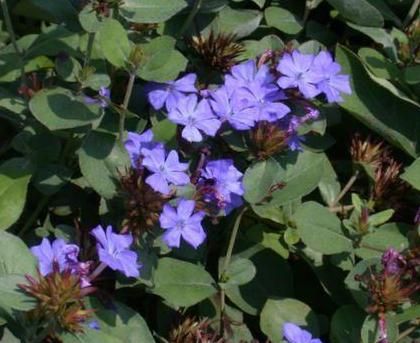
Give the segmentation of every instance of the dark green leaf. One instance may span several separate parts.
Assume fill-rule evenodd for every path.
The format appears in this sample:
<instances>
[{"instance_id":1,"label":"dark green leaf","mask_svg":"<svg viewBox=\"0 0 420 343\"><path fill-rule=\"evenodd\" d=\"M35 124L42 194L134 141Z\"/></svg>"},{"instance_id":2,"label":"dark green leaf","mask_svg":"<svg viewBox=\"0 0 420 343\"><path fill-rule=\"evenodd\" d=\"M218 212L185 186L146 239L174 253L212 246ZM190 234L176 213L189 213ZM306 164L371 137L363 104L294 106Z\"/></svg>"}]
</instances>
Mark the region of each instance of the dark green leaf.
<instances>
[{"instance_id":1,"label":"dark green leaf","mask_svg":"<svg viewBox=\"0 0 420 343\"><path fill-rule=\"evenodd\" d=\"M286 323L293 323L300 326L311 333L315 337L319 337L319 327L316 314L313 312L309 306L295 299L287 298L283 299L268 299L261 312L260 323L261 330L268 336L273 343L283 343L283 325Z\"/></svg>"},{"instance_id":2,"label":"dark green leaf","mask_svg":"<svg viewBox=\"0 0 420 343\"><path fill-rule=\"evenodd\" d=\"M339 308L334 314L331 323L331 329L330 338L332 343L360 343L360 331L362 327L366 314L360 309L353 305L346 305Z\"/></svg>"},{"instance_id":3,"label":"dark green leaf","mask_svg":"<svg viewBox=\"0 0 420 343\"><path fill-rule=\"evenodd\" d=\"M187 7L188 3L184 0L173 0L169 1L165 0L125 0L120 8L121 14L127 20L139 23L159 23L167 20L183 9Z\"/></svg>"},{"instance_id":4,"label":"dark green leaf","mask_svg":"<svg viewBox=\"0 0 420 343\"><path fill-rule=\"evenodd\" d=\"M335 7L342 16L357 24L361 25L377 27L382 27L384 23L383 17L379 11L373 6L365 0L326 0L334 7Z\"/></svg>"},{"instance_id":5,"label":"dark green leaf","mask_svg":"<svg viewBox=\"0 0 420 343\"><path fill-rule=\"evenodd\" d=\"M269 7L265 10L264 14L268 25L288 34L296 34L301 31L303 27L299 20L295 16L294 14L287 10L283 8L277 7Z\"/></svg>"},{"instance_id":6,"label":"dark green leaf","mask_svg":"<svg viewBox=\"0 0 420 343\"><path fill-rule=\"evenodd\" d=\"M0 231L0 277L9 274L35 274L35 267L36 265L34 257L27 247L25 243L19 238L15 236L4 231ZM17 253L19 254L19 258L15 258Z\"/></svg>"}]
</instances>

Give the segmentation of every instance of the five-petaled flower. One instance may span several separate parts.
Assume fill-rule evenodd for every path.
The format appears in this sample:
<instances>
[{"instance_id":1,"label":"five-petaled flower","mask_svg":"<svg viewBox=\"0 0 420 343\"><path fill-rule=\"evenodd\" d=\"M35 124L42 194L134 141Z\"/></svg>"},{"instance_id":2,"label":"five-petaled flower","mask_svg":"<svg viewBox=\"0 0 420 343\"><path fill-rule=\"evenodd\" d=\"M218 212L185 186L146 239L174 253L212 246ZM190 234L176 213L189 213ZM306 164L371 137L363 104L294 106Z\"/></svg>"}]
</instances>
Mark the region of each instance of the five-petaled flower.
<instances>
[{"instance_id":1,"label":"five-petaled flower","mask_svg":"<svg viewBox=\"0 0 420 343\"><path fill-rule=\"evenodd\" d=\"M168 118L173 122L184 126L182 133L182 137L189 142L199 142L203 140L202 132L210 136L215 136L220 127L221 123L214 114L207 100L205 99L198 101L197 95L189 95L180 99L176 107L168 113Z\"/></svg>"},{"instance_id":2,"label":"five-petaled flower","mask_svg":"<svg viewBox=\"0 0 420 343\"><path fill-rule=\"evenodd\" d=\"M206 237L206 235L202 227L201 223L205 215L205 213L201 211L194 213L195 205L195 201L182 199L181 198L176 209L168 204L164 206L162 214L160 216L160 223L162 228L166 231L163 236L164 242L170 247L179 247L181 242L181 237L192 246L196 249L200 245L202 244Z\"/></svg>"},{"instance_id":3,"label":"five-petaled flower","mask_svg":"<svg viewBox=\"0 0 420 343\"><path fill-rule=\"evenodd\" d=\"M41 244L30 249L33 255L37 257L38 261L39 270L42 276L45 276L54 271L54 264L58 265L59 271L63 271L67 269L71 269L75 267L78 263L79 246L72 244L68 244L62 239L58 239L54 240L52 244L50 242L47 238L43 238Z\"/></svg>"},{"instance_id":4,"label":"five-petaled flower","mask_svg":"<svg viewBox=\"0 0 420 343\"><path fill-rule=\"evenodd\" d=\"M142 266L137 263L138 256L136 252L129 250L129 248L133 242L133 238L131 234L117 234L112 231L112 227L108 226L105 231L101 225L100 225L93 229L91 233L97 241L97 250L100 261L112 269L120 271L127 277L139 277L139 268Z\"/></svg>"},{"instance_id":5,"label":"five-petaled flower","mask_svg":"<svg viewBox=\"0 0 420 343\"><path fill-rule=\"evenodd\" d=\"M164 149L160 147L157 147L151 150L144 148L142 152L144 156L143 162L143 166L147 168L152 174L146 178L146 183L150 185L155 190L165 195L169 194L171 190L170 185L171 184L178 186L189 184L190 179L186 172L188 168L188 163L180 163L178 153L174 150L170 151L167 157Z\"/></svg>"},{"instance_id":6,"label":"five-petaled flower","mask_svg":"<svg viewBox=\"0 0 420 343\"><path fill-rule=\"evenodd\" d=\"M312 337L311 333L301 328L295 324L291 323L285 323L283 326L283 333L284 337L288 343L321 343L323 342L319 339L313 338Z\"/></svg>"},{"instance_id":7,"label":"five-petaled flower","mask_svg":"<svg viewBox=\"0 0 420 343\"><path fill-rule=\"evenodd\" d=\"M197 78L195 74L191 73L186 75L180 79L161 84L162 83L153 83L149 85L148 98L150 103L154 109L159 110L166 106L167 111L171 111L175 107L176 107L180 99L181 99L187 94L195 93L197 91L195 86L196 78Z\"/></svg>"}]
</instances>

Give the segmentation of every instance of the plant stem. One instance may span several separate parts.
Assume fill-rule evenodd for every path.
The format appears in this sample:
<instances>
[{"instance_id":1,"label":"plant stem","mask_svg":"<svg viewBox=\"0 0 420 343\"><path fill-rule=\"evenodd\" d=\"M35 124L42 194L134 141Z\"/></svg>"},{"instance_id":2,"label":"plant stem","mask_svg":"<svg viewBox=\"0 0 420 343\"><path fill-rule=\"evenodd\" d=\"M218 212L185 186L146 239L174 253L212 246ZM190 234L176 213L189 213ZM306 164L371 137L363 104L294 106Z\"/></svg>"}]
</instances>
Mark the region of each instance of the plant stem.
<instances>
[{"instance_id":1,"label":"plant stem","mask_svg":"<svg viewBox=\"0 0 420 343\"><path fill-rule=\"evenodd\" d=\"M10 37L11 41L11 42L16 53L19 57L20 70L21 74L21 85L24 85L26 81L25 75L24 64L23 54L19 47L17 43L16 36L13 27L10 15L6 1L7 0L0 0L1 6L3 12L3 16L5 21L6 28Z\"/></svg>"},{"instance_id":2,"label":"plant stem","mask_svg":"<svg viewBox=\"0 0 420 343\"><path fill-rule=\"evenodd\" d=\"M21 230L18 232L18 236L23 237L23 235L30 229L37 219L39 215L47 204L50 198L50 197L44 195L39 202L35 210L34 211L25 223Z\"/></svg>"},{"instance_id":3,"label":"plant stem","mask_svg":"<svg viewBox=\"0 0 420 343\"><path fill-rule=\"evenodd\" d=\"M190 12L184 23L181 28L178 34L178 37L181 37L191 24L201 7L202 3L203 0L195 0L193 7Z\"/></svg>"},{"instance_id":4,"label":"plant stem","mask_svg":"<svg viewBox=\"0 0 420 343\"><path fill-rule=\"evenodd\" d=\"M7 30L11 40L13 46L17 54L21 56L22 54L17 44L16 37L13 28L10 15L8 10L8 6L7 5L6 0L0 0L6 27Z\"/></svg>"},{"instance_id":5,"label":"plant stem","mask_svg":"<svg viewBox=\"0 0 420 343\"><path fill-rule=\"evenodd\" d=\"M125 111L127 110L128 106L132 93L136 75L133 71L130 74L129 80L124 98L122 106L122 111L120 112L119 129L119 139L122 145L123 145L124 141L124 137L125 121L126 114Z\"/></svg>"},{"instance_id":6,"label":"plant stem","mask_svg":"<svg viewBox=\"0 0 420 343\"><path fill-rule=\"evenodd\" d=\"M410 327L401 333L398 337L396 341L397 342L398 342L407 337L408 336L417 329L417 326L413 326L411 327Z\"/></svg>"},{"instance_id":7,"label":"plant stem","mask_svg":"<svg viewBox=\"0 0 420 343\"><path fill-rule=\"evenodd\" d=\"M403 23L403 27L405 27L410 23L414 16L420 5L420 0L415 0L412 5Z\"/></svg>"},{"instance_id":8,"label":"plant stem","mask_svg":"<svg viewBox=\"0 0 420 343\"><path fill-rule=\"evenodd\" d=\"M331 203L330 208L334 208L347 193L351 188L358 178L359 172L360 171L356 170L345 186L335 200Z\"/></svg>"},{"instance_id":9,"label":"plant stem","mask_svg":"<svg viewBox=\"0 0 420 343\"><path fill-rule=\"evenodd\" d=\"M329 207L328 210L333 213L341 213L349 211L353 209L354 209L354 205L344 205L346 206Z\"/></svg>"},{"instance_id":10,"label":"plant stem","mask_svg":"<svg viewBox=\"0 0 420 343\"><path fill-rule=\"evenodd\" d=\"M239 229L240 223L243 216L248 209L246 205L239 213L234 223L229 242L227 250L222 269L220 274L219 281L223 280L230 263L232 256L234 246L237 236ZM224 289L221 289L220 294L221 305L220 306L221 310L220 315L220 333L223 337L224 329L224 323L225 301L225 293Z\"/></svg>"},{"instance_id":11,"label":"plant stem","mask_svg":"<svg viewBox=\"0 0 420 343\"><path fill-rule=\"evenodd\" d=\"M85 68L89 65L92 52L94 43L95 35L95 33L94 32L90 32L88 35L88 40L87 44L86 53L84 61L84 68Z\"/></svg>"},{"instance_id":12,"label":"plant stem","mask_svg":"<svg viewBox=\"0 0 420 343\"><path fill-rule=\"evenodd\" d=\"M106 264L101 262L98 266L89 276L89 281L92 281L102 273L107 267L107 265Z\"/></svg>"}]
</instances>

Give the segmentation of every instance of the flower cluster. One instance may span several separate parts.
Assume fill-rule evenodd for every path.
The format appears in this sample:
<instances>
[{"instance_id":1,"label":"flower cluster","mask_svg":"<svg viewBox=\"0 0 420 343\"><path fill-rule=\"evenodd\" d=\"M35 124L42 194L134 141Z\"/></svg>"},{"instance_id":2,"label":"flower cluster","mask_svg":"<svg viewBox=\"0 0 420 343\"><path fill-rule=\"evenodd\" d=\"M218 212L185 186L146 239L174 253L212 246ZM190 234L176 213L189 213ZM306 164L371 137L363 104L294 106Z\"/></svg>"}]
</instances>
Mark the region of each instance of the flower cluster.
<instances>
[{"instance_id":1,"label":"flower cluster","mask_svg":"<svg viewBox=\"0 0 420 343\"><path fill-rule=\"evenodd\" d=\"M241 197L244 193L242 182L242 174L234 165L232 160L227 159L204 161L202 166L197 170L198 174L193 177L193 173L189 173L189 164L180 162L178 153L174 150L167 153L163 144L154 141L152 131L148 130L142 134L129 133L125 145L130 157L132 168L138 171L135 175L141 175L142 180L137 180L137 184L144 182L155 192L166 197L160 199L165 202L159 216L160 227L165 230L163 239L169 247L179 247L182 238L196 249L205 239L206 235L201 224L206 214L212 216L216 216L222 213L226 214L243 203ZM177 195L179 188L188 185L195 189L192 199L186 199ZM138 192L150 192L150 190L139 187ZM177 209L168 202L177 203Z\"/></svg>"},{"instance_id":2,"label":"flower cluster","mask_svg":"<svg viewBox=\"0 0 420 343\"><path fill-rule=\"evenodd\" d=\"M79 248L76 244L67 244L63 239L56 239L52 243L45 237L40 244L31 248L31 252L38 259L38 268L41 276L47 276L54 272L62 273L67 272L71 274L76 275L80 278L80 286L83 288L90 286L92 279L97 276L98 270L102 271L106 265L114 270L121 271L126 277L139 277L139 266L137 263L137 254L129 249L133 241L132 234L117 234L112 232L111 226L107 227L106 232L100 225L92 230L92 236L97 240L97 249L99 260L102 264L96 270L92 271L93 261L82 262L78 260Z\"/></svg>"},{"instance_id":3,"label":"flower cluster","mask_svg":"<svg viewBox=\"0 0 420 343\"><path fill-rule=\"evenodd\" d=\"M286 145L292 150L299 149L302 138L298 134L299 126L318 118L320 112L310 100L323 92L329 102L341 100L340 93L350 93L348 76L340 74L340 67L327 52L321 52L317 55L305 55L295 51L291 54L284 53L275 69L260 61L250 60L232 67L229 73L225 74L223 84L212 88L197 90L197 75L190 73L177 80L164 83L150 83L147 87L148 100L155 110L164 110L169 120L179 125L182 138L189 143L200 142L207 137L213 137L226 128L241 132L248 131L257 157L262 159L281 151ZM129 131L125 145L131 159L132 173L122 181L123 188L130 193L126 208L132 216L144 222L148 228L159 223L164 232L163 239L169 247L179 247L182 238L196 249L207 237L201 223L205 216L215 217L228 214L243 203L242 196L244 192L242 181L243 174L235 167L233 160L202 158L192 173L189 163L180 162L180 151L167 151L162 143L155 141L151 129L140 134ZM155 199L151 218L144 220L144 203L143 199ZM186 198L180 190L193 187L193 195ZM137 226L131 218L126 221Z\"/></svg>"},{"instance_id":4,"label":"flower cluster","mask_svg":"<svg viewBox=\"0 0 420 343\"><path fill-rule=\"evenodd\" d=\"M266 64L250 60L232 67L229 73L224 76L224 83L218 87L198 91L195 86L196 78L195 74L189 74L177 80L162 84L154 83L147 88L149 102L155 110L166 109L170 121L182 126L181 137L190 142L201 142L206 135L212 137L225 128L229 127L238 131L246 131L256 127L262 122L274 123L287 133L287 142L291 149L296 149L300 146L297 137L297 129L302 123L318 118L319 112L310 101L320 94L324 94L328 102L335 102L342 101L341 93L351 94L349 76L340 74L341 68L333 59L330 53L323 51L316 55L303 54L295 50L291 54L287 53L283 54L274 70ZM300 103L304 108L304 117L293 114L295 106Z\"/></svg>"}]
</instances>

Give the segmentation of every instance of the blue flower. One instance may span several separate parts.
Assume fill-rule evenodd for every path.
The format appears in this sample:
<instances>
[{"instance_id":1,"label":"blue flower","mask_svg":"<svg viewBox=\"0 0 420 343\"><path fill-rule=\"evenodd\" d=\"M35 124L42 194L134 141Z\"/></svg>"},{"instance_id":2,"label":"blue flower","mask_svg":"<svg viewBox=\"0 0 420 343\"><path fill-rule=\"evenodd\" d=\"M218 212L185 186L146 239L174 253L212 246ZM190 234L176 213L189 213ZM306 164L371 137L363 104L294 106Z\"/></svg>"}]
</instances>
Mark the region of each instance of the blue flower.
<instances>
[{"instance_id":1,"label":"blue flower","mask_svg":"<svg viewBox=\"0 0 420 343\"><path fill-rule=\"evenodd\" d=\"M143 133L139 134L132 132L128 132L127 139L125 142L125 147L129 155L131 162L132 168L140 168L140 161L143 156L141 152L143 148L151 150L157 147L163 149L163 144L153 141L153 132L149 129Z\"/></svg>"},{"instance_id":2,"label":"blue flower","mask_svg":"<svg viewBox=\"0 0 420 343\"><path fill-rule=\"evenodd\" d=\"M91 233L97 241L97 248L99 259L102 262L112 269L120 271L127 277L138 277L140 265L137 262L137 255L134 251L130 251L129 248L133 242L133 238L131 234L117 234L112 232L112 226L107 226L106 231L100 225L93 229Z\"/></svg>"},{"instance_id":3,"label":"blue flower","mask_svg":"<svg viewBox=\"0 0 420 343\"><path fill-rule=\"evenodd\" d=\"M332 57L330 53L325 51L321 51L315 58L313 62L313 71L319 75L323 78L317 84L317 88L326 95L327 99L329 103L334 102L339 102L343 100L340 93L351 94L351 89L348 75L339 75L341 67L338 63L334 62Z\"/></svg>"},{"instance_id":4,"label":"blue flower","mask_svg":"<svg viewBox=\"0 0 420 343\"><path fill-rule=\"evenodd\" d=\"M286 99L285 98L284 94L280 91L276 85L272 84L261 85L257 83L251 83L250 85L239 88L235 93L236 96L242 99L246 104L246 110L243 111L253 115L255 121L264 121L274 122L284 117L290 112L290 108L279 101Z\"/></svg>"},{"instance_id":5,"label":"blue flower","mask_svg":"<svg viewBox=\"0 0 420 343\"><path fill-rule=\"evenodd\" d=\"M255 115L251 111L247 111L247 99L236 96L234 91L230 91L227 86L223 86L210 94L212 98L210 104L215 114L223 121L227 121L231 126L237 130L247 130L254 126L255 122Z\"/></svg>"},{"instance_id":6,"label":"blue flower","mask_svg":"<svg viewBox=\"0 0 420 343\"><path fill-rule=\"evenodd\" d=\"M206 184L210 183L217 192L217 198L219 202L223 203L223 209L227 215L233 208L239 207L242 203L242 199L241 197L244 193L244 189L242 183L243 174L235 168L232 160L228 159L217 160L208 162L202 172L200 181L202 184Z\"/></svg>"},{"instance_id":7,"label":"blue flower","mask_svg":"<svg viewBox=\"0 0 420 343\"><path fill-rule=\"evenodd\" d=\"M185 94L189 94L198 92L195 86L196 79L196 75L191 73L186 75L180 79L161 84L162 83L152 83L148 85L149 90L148 93L148 98L150 103L154 109L158 110L162 109L165 104L167 111L171 111L175 107L177 106L179 100L184 97Z\"/></svg>"},{"instance_id":8,"label":"blue flower","mask_svg":"<svg viewBox=\"0 0 420 343\"><path fill-rule=\"evenodd\" d=\"M277 69L282 75L277 82L280 87L284 89L291 88L298 88L301 93L307 98L312 98L318 95L322 91L316 86L324 77L317 72L313 68L314 55L303 54L296 50L291 54L287 53L283 55L278 64Z\"/></svg>"},{"instance_id":9,"label":"blue flower","mask_svg":"<svg viewBox=\"0 0 420 343\"><path fill-rule=\"evenodd\" d=\"M163 211L160 216L160 225L166 231L163 236L163 241L170 247L180 247L181 237L188 243L196 249L200 245L202 244L206 237L206 235L202 227L201 223L205 215L202 211L194 213L195 203L193 200L189 200L181 199L179 202L177 207L175 208L167 204L164 206Z\"/></svg>"},{"instance_id":10,"label":"blue flower","mask_svg":"<svg viewBox=\"0 0 420 343\"><path fill-rule=\"evenodd\" d=\"M175 107L169 112L168 117L171 121L177 124L183 125L184 127L181 133L183 138L190 142L199 142L203 140L202 132L210 136L215 136L215 135L220 127L221 123L217 118L212 111L208 102L205 98L199 102L196 95L188 95L190 96L185 96L180 99Z\"/></svg>"},{"instance_id":11,"label":"blue flower","mask_svg":"<svg viewBox=\"0 0 420 343\"><path fill-rule=\"evenodd\" d=\"M179 163L179 158L177 152L173 150L169 153L167 157L164 149L158 147L151 150L145 148L141 150L145 157L143 160L143 166L147 168L152 174L146 178L146 183L150 185L154 190L166 195L170 193L170 184L179 186L188 184L190 180L189 176L185 172L188 168L188 163Z\"/></svg>"},{"instance_id":12,"label":"blue flower","mask_svg":"<svg viewBox=\"0 0 420 343\"><path fill-rule=\"evenodd\" d=\"M285 323L283 326L283 334L288 343L321 343L323 342L319 339L312 338L312 334L307 331L302 329L298 326L292 323Z\"/></svg>"},{"instance_id":13,"label":"blue flower","mask_svg":"<svg viewBox=\"0 0 420 343\"><path fill-rule=\"evenodd\" d=\"M231 69L230 74L225 75L225 84L228 88L233 89L243 87L255 83L260 85L264 85L269 84L274 82L275 78L267 65L262 65L259 69L257 66L255 60L250 60L234 66Z\"/></svg>"},{"instance_id":14,"label":"blue flower","mask_svg":"<svg viewBox=\"0 0 420 343\"><path fill-rule=\"evenodd\" d=\"M57 239L51 244L47 238L43 238L41 244L30 249L33 255L37 257L38 261L39 269L40 273L44 276L54 271L54 265L58 266L60 272L65 270L74 268L78 263L79 246L72 244L68 244L62 239Z\"/></svg>"}]
</instances>

